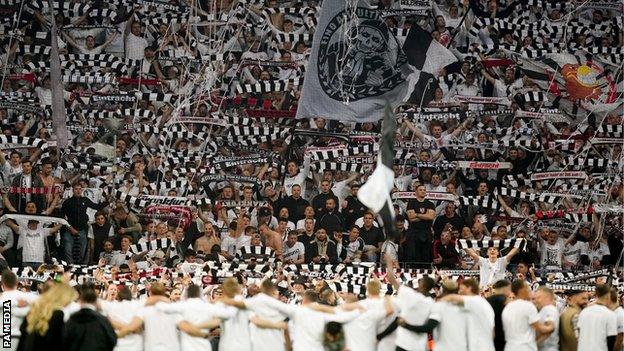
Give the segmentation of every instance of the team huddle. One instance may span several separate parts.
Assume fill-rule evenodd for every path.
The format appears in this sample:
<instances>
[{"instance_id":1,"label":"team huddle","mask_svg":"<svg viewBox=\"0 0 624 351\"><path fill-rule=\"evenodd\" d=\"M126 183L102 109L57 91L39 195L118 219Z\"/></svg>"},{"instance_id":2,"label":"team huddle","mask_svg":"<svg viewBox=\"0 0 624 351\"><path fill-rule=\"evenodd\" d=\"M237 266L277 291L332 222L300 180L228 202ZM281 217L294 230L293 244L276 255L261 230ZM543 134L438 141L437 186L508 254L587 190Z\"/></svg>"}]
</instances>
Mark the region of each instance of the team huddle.
<instances>
[{"instance_id":1,"label":"team huddle","mask_svg":"<svg viewBox=\"0 0 624 351\"><path fill-rule=\"evenodd\" d=\"M111 284L104 292L101 286L87 283L73 287L69 273L39 285L39 295L19 290L17 275L6 269L2 275L2 302L10 301L15 308L11 317L10 344L3 349L20 350L144 350L148 351L239 350L362 350L459 351L464 350L505 351L528 350L621 350L624 327L624 311L618 301L617 290L604 282L597 282L594 292L566 290L565 300L544 285L534 292L525 280L498 280L485 295L476 279L453 280L442 277L439 281L427 276L406 285L399 282L393 268L388 268L386 277L396 294L384 296L381 280L371 277L366 284L366 297L360 299L354 294L336 294L325 280L317 280L311 288L298 280L288 280L292 294L285 294L275 279L267 278L254 284L240 284L241 276L225 278L220 284L203 288L192 283L176 287L170 292L165 280L151 283L145 296L135 299L130 287Z\"/></svg>"}]
</instances>

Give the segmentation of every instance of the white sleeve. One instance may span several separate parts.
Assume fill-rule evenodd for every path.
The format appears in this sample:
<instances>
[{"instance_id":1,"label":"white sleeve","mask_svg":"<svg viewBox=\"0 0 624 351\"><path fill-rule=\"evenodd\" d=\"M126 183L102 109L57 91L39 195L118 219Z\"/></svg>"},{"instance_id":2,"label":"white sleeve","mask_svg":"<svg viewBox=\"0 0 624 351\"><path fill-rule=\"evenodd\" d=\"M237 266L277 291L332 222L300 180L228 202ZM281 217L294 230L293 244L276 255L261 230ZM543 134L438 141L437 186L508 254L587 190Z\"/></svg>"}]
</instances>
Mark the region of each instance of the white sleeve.
<instances>
[{"instance_id":1,"label":"white sleeve","mask_svg":"<svg viewBox=\"0 0 624 351\"><path fill-rule=\"evenodd\" d=\"M329 322L332 321L342 323L346 323L351 321L358 317L361 313L360 311L354 310L355 311L341 312L337 312L333 314L329 314L323 313L324 319Z\"/></svg>"},{"instance_id":2,"label":"white sleeve","mask_svg":"<svg viewBox=\"0 0 624 351\"><path fill-rule=\"evenodd\" d=\"M166 303L160 302L155 305L156 309L162 312L170 314L175 313L183 313L184 311L184 304L182 303Z\"/></svg>"},{"instance_id":3,"label":"white sleeve","mask_svg":"<svg viewBox=\"0 0 624 351\"><path fill-rule=\"evenodd\" d=\"M90 239L94 239L94 235L93 230L91 225L89 225L88 228L87 238Z\"/></svg>"},{"instance_id":4,"label":"white sleeve","mask_svg":"<svg viewBox=\"0 0 624 351\"><path fill-rule=\"evenodd\" d=\"M535 323L535 322L539 322L540 318L540 317L536 308L532 303L529 303L525 312L527 314L529 325L531 325Z\"/></svg>"}]
</instances>

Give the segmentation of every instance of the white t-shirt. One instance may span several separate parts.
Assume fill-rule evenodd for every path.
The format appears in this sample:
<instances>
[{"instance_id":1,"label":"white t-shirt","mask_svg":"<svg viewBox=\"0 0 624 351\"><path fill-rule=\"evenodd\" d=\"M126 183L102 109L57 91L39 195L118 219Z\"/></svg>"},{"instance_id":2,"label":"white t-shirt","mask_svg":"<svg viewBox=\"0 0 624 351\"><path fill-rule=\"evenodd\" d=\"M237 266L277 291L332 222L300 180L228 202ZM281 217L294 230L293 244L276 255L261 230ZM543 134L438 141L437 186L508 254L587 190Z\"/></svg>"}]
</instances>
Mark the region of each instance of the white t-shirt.
<instances>
[{"instance_id":1,"label":"white t-shirt","mask_svg":"<svg viewBox=\"0 0 624 351\"><path fill-rule=\"evenodd\" d=\"M371 308L366 311L353 320L343 325L343 328L345 336L346 347L348 350L377 351L376 346L377 342L376 338L377 332L377 325L382 321L386 314L386 310L382 308Z\"/></svg>"},{"instance_id":2,"label":"white t-shirt","mask_svg":"<svg viewBox=\"0 0 624 351\"><path fill-rule=\"evenodd\" d=\"M323 335L325 327L325 323L332 321L343 323L348 322L358 317L360 313L359 311L344 312L340 312L332 314L328 314L314 311L302 305L290 305L279 302L275 307L280 312L289 316L294 325L293 342L293 351L299 351L324 350L323 343Z\"/></svg>"},{"instance_id":3,"label":"white t-shirt","mask_svg":"<svg viewBox=\"0 0 624 351\"><path fill-rule=\"evenodd\" d=\"M435 351L460 351L467 350L468 345L467 332L468 312L455 305L444 302L435 302L432 308L429 319L436 320L439 324L434 331Z\"/></svg>"},{"instance_id":4,"label":"white t-shirt","mask_svg":"<svg viewBox=\"0 0 624 351\"><path fill-rule=\"evenodd\" d=\"M289 260L297 260L299 256L301 256L305 255L305 247L302 242L297 241L292 247L289 247L285 240L283 247L284 252L283 253L283 257L284 261Z\"/></svg>"},{"instance_id":5,"label":"white t-shirt","mask_svg":"<svg viewBox=\"0 0 624 351\"><path fill-rule=\"evenodd\" d=\"M396 351L395 341L396 343L396 330L385 337L377 343L377 351ZM374 308L381 309L385 310L384 302L384 298L369 298L359 301L359 304L366 309L370 309ZM386 317L380 321L377 325L377 330L376 335L386 330L389 325L399 316L395 308L395 312L391 315Z\"/></svg>"},{"instance_id":6,"label":"white t-shirt","mask_svg":"<svg viewBox=\"0 0 624 351\"><path fill-rule=\"evenodd\" d=\"M535 330L530 326L536 322L539 322L540 317L536 308L531 302L519 299L511 302L507 304L502 313L502 318L506 341L505 351L537 351Z\"/></svg>"},{"instance_id":7,"label":"white t-shirt","mask_svg":"<svg viewBox=\"0 0 624 351\"><path fill-rule=\"evenodd\" d=\"M540 262L542 266L548 269L562 269L562 260L565 243L565 239L559 238L556 243L552 245L545 241L540 241Z\"/></svg>"},{"instance_id":8,"label":"white t-shirt","mask_svg":"<svg viewBox=\"0 0 624 351\"><path fill-rule=\"evenodd\" d=\"M624 308L623 308L620 306L616 308L614 312L616 313L617 319L617 334L624 333Z\"/></svg>"},{"instance_id":9,"label":"white t-shirt","mask_svg":"<svg viewBox=\"0 0 624 351\"><path fill-rule=\"evenodd\" d=\"M132 33L128 33L127 38L126 36L125 44L126 58L132 60L142 60L144 57L144 52L145 48L149 45L146 39L142 37L137 36Z\"/></svg>"},{"instance_id":10,"label":"white t-shirt","mask_svg":"<svg viewBox=\"0 0 624 351\"><path fill-rule=\"evenodd\" d=\"M230 350L251 351L251 342L249 328L249 311L235 308L218 303L217 305L223 307L230 313L230 317L221 323L221 333L219 343L219 350ZM235 299L239 301L243 300L242 296L236 296Z\"/></svg>"},{"instance_id":11,"label":"white t-shirt","mask_svg":"<svg viewBox=\"0 0 624 351\"><path fill-rule=\"evenodd\" d=\"M559 351L559 313L557 309L554 305L549 305L542 308L539 312L541 322L551 321L554 325L554 330L547 339L543 340L539 346L539 351Z\"/></svg>"},{"instance_id":12,"label":"white t-shirt","mask_svg":"<svg viewBox=\"0 0 624 351\"><path fill-rule=\"evenodd\" d=\"M563 253L563 257L569 262L573 263L575 266L580 264L581 255L587 255L587 243L583 242L577 240L574 245L569 245L565 246Z\"/></svg>"},{"instance_id":13,"label":"white t-shirt","mask_svg":"<svg viewBox=\"0 0 624 351\"><path fill-rule=\"evenodd\" d=\"M259 328L250 323L250 333L253 351L276 351L285 350L285 340L283 331L278 329ZM244 301L247 309L259 316L262 319L274 322L284 321L287 317L273 307L281 302L263 293L260 293Z\"/></svg>"},{"instance_id":14,"label":"white t-shirt","mask_svg":"<svg viewBox=\"0 0 624 351\"><path fill-rule=\"evenodd\" d=\"M505 277L507 262L505 257L498 258L496 262L492 263L487 258L480 257L479 260L480 277L479 282L480 288L494 283L499 280L505 279Z\"/></svg>"},{"instance_id":15,"label":"white t-shirt","mask_svg":"<svg viewBox=\"0 0 624 351\"><path fill-rule=\"evenodd\" d=\"M137 312L137 317L143 320L144 334L144 351L181 351L177 324L182 320L180 315L169 314L162 312L155 306L145 306Z\"/></svg>"},{"instance_id":16,"label":"white t-shirt","mask_svg":"<svg viewBox=\"0 0 624 351\"><path fill-rule=\"evenodd\" d=\"M593 250L588 247L587 250L587 254L589 258L590 262L596 260L600 261L606 255L610 255L610 251L608 246L605 242L600 242L598 246L594 249Z\"/></svg>"},{"instance_id":17,"label":"white t-shirt","mask_svg":"<svg viewBox=\"0 0 624 351\"><path fill-rule=\"evenodd\" d=\"M46 237L50 235L50 228L40 228L32 230L20 225L18 233L20 236L21 242L23 246L22 259L23 262L44 262L45 252L45 243Z\"/></svg>"},{"instance_id":18,"label":"white t-shirt","mask_svg":"<svg viewBox=\"0 0 624 351\"><path fill-rule=\"evenodd\" d=\"M105 315L111 319L128 325L138 313L143 306L144 302L135 300L131 301L118 301L113 302L100 300L100 304ZM139 351L143 350L143 337L142 333L132 333L122 338L118 338L114 351Z\"/></svg>"},{"instance_id":19,"label":"white t-shirt","mask_svg":"<svg viewBox=\"0 0 624 351\"><path fill-rule=\"evenodd\" d=\"M305 219L300 219L302 220L298 220L296 224L296 230L304 230L305 228ZM313 222L316 223L316 219L313 219Z\"/></svg>"},{"instance_id":20,"label":"white t-shirt","mask_svg":"<svg viewBox=\"0 0 624 351\"><path fill-rule=\"evenodd\" d=\"M491 306L487 300L480 296L464 296L464 308L469 312L467 332L468 332L469 350L494 351L493 334L495 323L495 314Z\"/></svg>"},{"instance_id":21,"label":"white t-shirt","mask_svg":"<svg viewBox=\"0 0 624 351\"><path fill-rule=\"evenodd\" d=\"M406 286L401 286L398 291L396 298L396 302L400 310L399 315L410 325L423 325L428 318L433 305L433 301L430 297L426 297L420 293ZM427 334L423 333L415 333L399 326L397 333L396 345L404 349L414 351L427 350Z\"/></svg>"},{"instance_id":22,"label":"white t-shirt","mask_svg":"<svg viewBox=\"0 0 624 351\"><path fill-rule=\"evenodd\" d=\"M171 314L178 314L182 320L186 321L192 324L199 324L214 318L225 318L229 316L229 311L221 306L214 305L201 300L200 298L191 298L184 301L171 304L160 303L156 305L160 311ZM210 340L203 338L191 336L181 331L180 336L180 342L181 350L186 351L210 351L211 347Z\"/></svg>"},{"instance_id":23,"label":"white t-shirt","mask_svg":"<svg viewBox=\"0 0 624 351\"><path fill-rule=\"evenodd\" d=\"M579 333L578 344L578 350L603 351L608 351L606 339L609 336L615 336L617 333L617 316L615 312L602 305L594 304L587 307L580 312L578 322Z\"/></svg>"}]
</instances>

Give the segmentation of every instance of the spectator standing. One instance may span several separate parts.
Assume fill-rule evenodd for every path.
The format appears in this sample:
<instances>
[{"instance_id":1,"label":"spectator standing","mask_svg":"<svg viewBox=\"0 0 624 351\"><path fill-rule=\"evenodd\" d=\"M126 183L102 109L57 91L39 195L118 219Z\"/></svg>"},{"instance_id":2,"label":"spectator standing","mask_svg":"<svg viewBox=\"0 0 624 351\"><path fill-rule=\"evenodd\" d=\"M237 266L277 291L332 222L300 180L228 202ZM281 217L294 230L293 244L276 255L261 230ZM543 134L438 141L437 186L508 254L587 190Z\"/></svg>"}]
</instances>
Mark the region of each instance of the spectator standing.
<instances>
[{"instance_id":1,"label":"spectator standing","mask_svg":"<svg viewBox=\"0 0 624 351\"><path fill-rule=\"evenodd\" d=\"M312 205L316 214L318 220L325 213L327 200L332 198L338 205L338 199L331 190L331 184L329 180L322 180L320 186L320 193L314 197L312 201Z\"/></svg>"},{"instance_id":2,"label":"spectator standing","mask_svg":"<svg viewBox=\"0 0 624 351\"><path fill-rule=\"evenodd\" d=\"M446 225L450 223L453 231L459 231L465 226L463 219L456 212L456 207L454 202L448 202L444 208L444 213L436 218L433 224L433 229L435 238L439 238Z\"/></svg>"},{"instance_id":3,"label":"spectator standing","mask_svg":"<svg viewBox=\"0 0 624 351\"><path fill-rule=\"evenodd\" d=\"M52 235L59 231L61 227L61 223L49 228L45 228L39 225L39 221L35 220L28 220L26 226L18 225L9 220L7 224L14 232L18 234L20 238L19 242L23 245L22 258L22 267L30 267L36 271L45 261L47 250L47 237Z\"/></svg>"},{"instance_id":4,"label":"spectator standing","mask_svg":"<svg viewBox=\"0 0 624 351\"><path fill-rule=\"evenodd\" d=\"M474 261L478 263L480 272L479 284L481 288L492 284L497 281L505 278L507 264L519 251L519 249L515 247L511 249L507 255L503 257L499 257L499 250L495 247L489 247L487 250L487 259L482 257L472 248L466 248L465 251L468 255L472 257Z\"/></svg>"},{"instance_id":5,"label":"spectator standing","mask_svg":"<svg viewBox=\"0 0 624 351\"><path fill-rule=\"evenodd\" d=\"M353 226L356 220L364 215L367 210L366 206L361 203L357 197L360 185L356 183L351 185L351 194L345 198L345 199L342 203L342 213L345 219L346 224L347 228Z\"/></svg>"},{"instance_id":6,"label":"spectator standing","mask_svg":"<svg viewBox=\"0 0 624 351\"><path fill-rule=\"evenodd\" d=\"M294 184L292 187L292 194L280 200L277 207L280 208L284 207L288 209L289 218L292 222L296 223L300 220L306 217L305 215L306 207L309 206L309 202L301 197L301 186L298 184Z\"/></svg>"},{"instance_id":7,"label":"spectator standing","mask_svg":"<svg viewBox=\"0 0 624 351\"><path fill-rule=\"evenodd\" d=\"M421 184L416 187L416 199L409 201L407 208L407 218L409 222L409 227L406 234L406 261L410 263L414 263L418 265L424 265L431 262L432 232L432 224L435 217L435 205L430 201L426 199L426 186Z\"/></svg>"},{"instance_id":8,"label":"spectator standing","mask_svg":"<svg viewBox=\"0 0 624 351\"><path fill-rule=\"evenodd\" d=\"M66 218L70 225L68 229L63 232L63 241L64 259L69 263L83 263L86 257L87 247L88 221L87 208L92 208L96 210L101 210L107 206L109 202L104 202L100 204L96 204L89 199L83 196L83 187L77 182L72 187L72 197L64 201L61 208L61 214ZM76 252L74 250L74 244L78 244Z\"/></svg>"},{"instance_id":9,"label":"spectator standing","mask_svg":"<svg viewBox=\"0 0 624 351\"><path fill-rule=\"evenodd\" d=\"M305 259L305 248L303 243L298 241L297 232L292 231L287 234L287 239L284 243L283 250L283 259L284 263L289 264L300 264L304 263Z\"/></svg>"},{"instance_id":10,"label":"spectator standing","mask_svg":"<svg viewBox=\"0 0 624 351\"><path fill-rule=\"evenodd\" d=\"M344 219L340 213L337 210L336 206L337 206L335 198L327 198L325 205L325 209L322 213L321 217L316 223L316 228L321 228L325 229L327 233L332 233L336 231L344 231Z\"/></svg>"},{"instance_id":11,"label":"spectator standing","mask_svg":"<svg viewBox=\"0 0 624 351\"><path fill-rule=\"evenodd\" d=\"M104 241L105 241L114 237L114 232L112 224L107 219L105 212L99 211L95 216L95 222L89 225L89 230L87 235L89 246L89 261L93 264L97 263L104 248Z\"/></svg>"},{"instance_id":12,"label":"spectator standing","mask_svg":"<svg viewBox=\"0 0 624 351\"><path fill-rule=\"evenodd\" d=\"M38 209L42 210L46 208L46 199L44 194L38 194L35 192L30 192L35 188L43 189L44 185L40 177L32 172L32 162L28 159L24 159L21 163L22 172L14 177L11 183L11 186L19 190L12 193L4 198L4 204L7 209L12 212L23 213L25 212L26 203L31 201L35 203Z\"/></svg>"}]
</instances>

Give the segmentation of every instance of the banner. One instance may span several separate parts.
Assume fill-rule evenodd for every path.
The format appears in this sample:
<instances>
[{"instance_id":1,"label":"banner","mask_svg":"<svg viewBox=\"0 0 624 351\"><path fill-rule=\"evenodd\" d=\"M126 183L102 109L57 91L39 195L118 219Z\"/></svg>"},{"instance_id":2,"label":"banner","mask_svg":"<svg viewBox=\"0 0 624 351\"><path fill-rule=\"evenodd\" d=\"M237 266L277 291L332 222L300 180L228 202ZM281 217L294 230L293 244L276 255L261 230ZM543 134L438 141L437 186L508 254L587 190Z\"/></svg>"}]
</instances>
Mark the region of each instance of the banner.
<instances>
[{"instance_id":1,"label":"banner","mask_svg":"<svg viewBox=\"0 0 624 351\"><path fill-rule=\"evenodd\" d=\"M297 118L305 118L321 116L331 119L362 122L377 121L383 116L383 109L388 101L395 108L407 93L405 81L408 74L407 59L398 40L387 27L377 10L361 7L346 9L348 2L340 0L329 0L323 2L319 20L314 36L301 97L298 105Z\"/></svg>"},{"instance_id":2,"label":"banner","mask_svg":"<svg viewBox=\"0 0 624 351\"><path fill-rule=\"evenodd\" d=\"M457 196L454 194L446 192L438 192L428 191L426 194L425 199L432 200L449 201L453 202L457 200ZM416 199L416 195L415 192L396 192L392 194L392 200L412 199Z\"/></svg>"},{"instance_id":3,"label":"banner","mask_svg":"<svg viewBox=\"0 0 624 351\"><path fill-rule=\"evenodd\" d=\"M474 169L511 169L512 165L510 162L490 162L468 161L457 161L457 168Z\"/></svg>"},{"instance_id":4,"label":"banner","mask_svg":"<svg viewBox=\"0 0 624 351\"><path fill-rule=\"evenodd\" d=\"M537 181L553 179L587 179L587 173L580 171L564 171L560 172L551 172L531 173L531 181Z\"/></svg>"}]
</instances>

